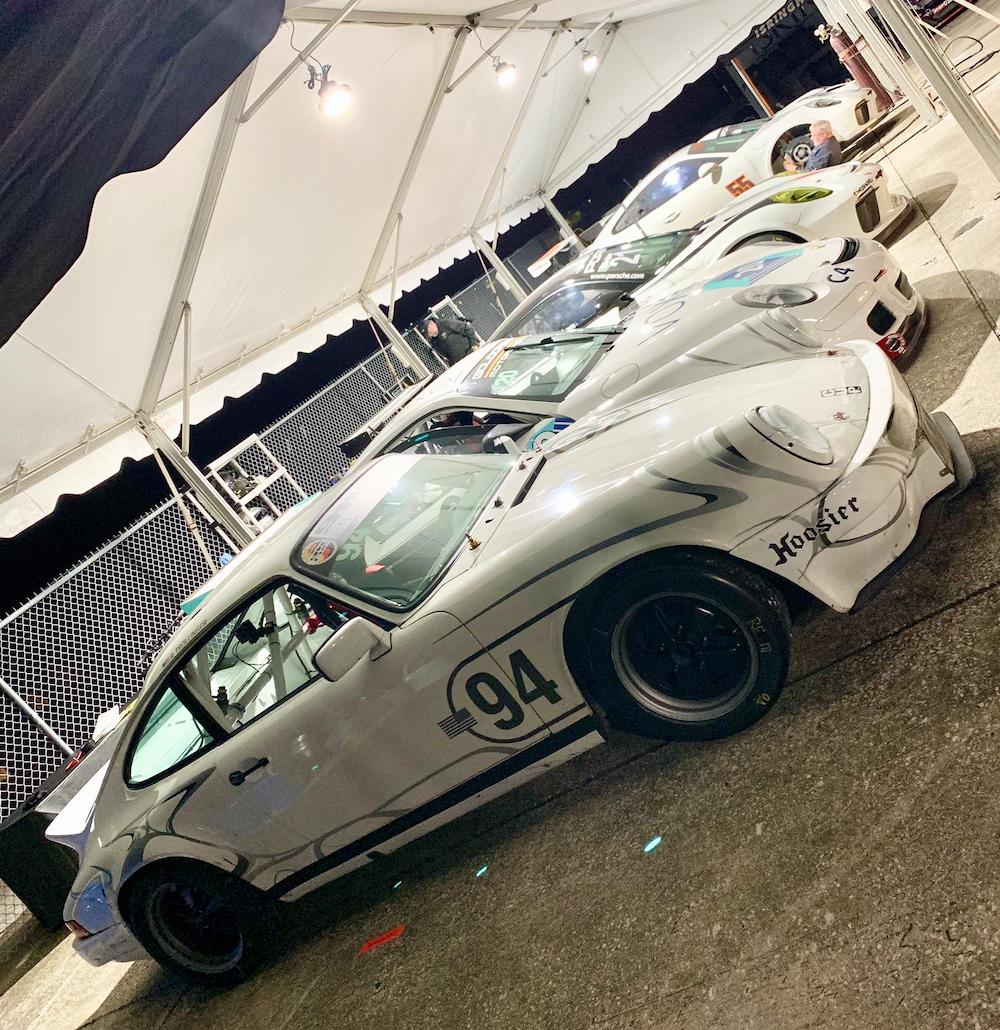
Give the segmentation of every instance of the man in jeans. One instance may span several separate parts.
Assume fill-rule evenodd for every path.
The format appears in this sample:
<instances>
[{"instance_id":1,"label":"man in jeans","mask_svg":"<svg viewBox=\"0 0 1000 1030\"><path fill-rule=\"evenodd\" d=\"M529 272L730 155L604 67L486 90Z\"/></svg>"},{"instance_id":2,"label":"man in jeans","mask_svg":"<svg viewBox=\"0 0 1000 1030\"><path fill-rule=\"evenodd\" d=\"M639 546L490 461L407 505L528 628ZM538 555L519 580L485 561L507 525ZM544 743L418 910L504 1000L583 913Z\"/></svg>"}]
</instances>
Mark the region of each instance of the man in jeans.
<instances>
[{"instance_id":1,"label":"man in jeans","mask_svg":"<svg viewBox=\"0 0 1000 1030\"><path fill-rule=\"evenodd\" d=\"M425 319L424 332L433 350L450 366L468 355L477 343L476 335L469 320L444 316L431 312Z\"/></svg>"},{"instance_id":2,"label":"man in jeans","mask_svg":"<svg viewBox=\"0 0 1000 1030\"><path fill-rule=\"evenodd\" d=\"M809 130L812 146L809 156L801 167L789 154L784 157L785 171L792 172L817 170L841 164L843 159L840 143L834 135L831 123L827 120L819 120L812 123Z\"/></svg>"}]
</instances>

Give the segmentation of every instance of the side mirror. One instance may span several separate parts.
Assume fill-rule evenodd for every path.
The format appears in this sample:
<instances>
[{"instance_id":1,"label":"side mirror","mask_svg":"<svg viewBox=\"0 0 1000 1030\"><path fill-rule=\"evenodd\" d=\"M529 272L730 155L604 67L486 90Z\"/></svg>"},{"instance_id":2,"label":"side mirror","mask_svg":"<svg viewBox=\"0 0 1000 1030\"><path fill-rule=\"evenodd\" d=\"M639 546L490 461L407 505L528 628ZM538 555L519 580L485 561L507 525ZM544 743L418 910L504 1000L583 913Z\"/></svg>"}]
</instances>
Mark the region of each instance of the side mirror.
<instances>
[{"instance_id":1,"label":"side mirror","mask_svg":"<svg viewBox=\"0 0 1000 1030\"><path fill-rule=\"evenodd\" d=\"M314 665L326 679L333 681L340 679L367 655L375 658L389 650L389 633L364 619L356 617L351 619L331 636L314 657Z\"/></svg>"}]
</instances>

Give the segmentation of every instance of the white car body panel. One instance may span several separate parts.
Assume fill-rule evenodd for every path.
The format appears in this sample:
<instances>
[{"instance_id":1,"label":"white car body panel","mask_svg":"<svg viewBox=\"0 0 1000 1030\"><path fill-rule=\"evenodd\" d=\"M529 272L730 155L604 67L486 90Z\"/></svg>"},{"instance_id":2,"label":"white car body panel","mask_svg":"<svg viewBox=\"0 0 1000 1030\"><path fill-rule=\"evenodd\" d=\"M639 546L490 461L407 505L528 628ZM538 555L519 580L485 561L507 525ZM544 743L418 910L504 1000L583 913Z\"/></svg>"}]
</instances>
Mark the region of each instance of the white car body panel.
<instances>
[{"instance_id":1,"label":"white car body panel","mask_svg":"<svg viewBox=\"0 0 1000 1030\"><path fill-rule=\"evenodd\" d=\"M176 855L225 868L286 901L401 845L604 739L564 647L564 625L575 598L630 559L666 548L693 548L733 554L843 610L912 543L920 514L935 497L968 481L968 460L957 434L918 431L919 414L901 378L877 348L862 341L828 349L804 333L784 335L762 325L740 324L721 365L703 351L693 361L714 366L710 391L701 378L624 407L606 406L557 435L538 453L488 460L508 471L473 520L435 586L408 612L349 596L350 607L388 632L389 648L365 657L338 682L315 681L146 786L127 787L124 775L132 744L159 700L159 686L262 585L289 579L342 604L344 593L295 564L317 538L334 540L334 555L351 542L336 535L350 506L418 462L485 460L391 456L353 471L316 504L291 514L247 550L239 566L216 579L214 589L157 658L104 777L66 916L92 932L75 946L92 963L135 956L137 946L116 905L119 890L140 868ZM782 405L819 430L830 455L820 464L784 449L753 424L760 405ZM521 698L520 719L475 700L490 681ZM230 772L264 756L271 761L234 784Z\"/></svg>"}]
</instances>

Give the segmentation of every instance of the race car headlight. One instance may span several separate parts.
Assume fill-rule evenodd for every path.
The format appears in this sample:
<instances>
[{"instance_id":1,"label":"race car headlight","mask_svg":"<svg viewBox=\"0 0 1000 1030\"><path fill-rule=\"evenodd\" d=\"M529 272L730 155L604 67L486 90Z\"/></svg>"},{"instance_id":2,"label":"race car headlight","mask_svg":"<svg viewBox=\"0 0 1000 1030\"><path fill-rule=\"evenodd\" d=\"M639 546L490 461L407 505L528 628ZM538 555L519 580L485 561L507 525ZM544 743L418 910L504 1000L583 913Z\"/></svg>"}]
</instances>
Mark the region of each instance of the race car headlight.
<instances>
[{"instance_id":1,"label":"race car headlight","mask_svg":"<svg viewBox=\"0 0 1000 1030\"><path fill-rule=\"evenodd\" d=\"M733 297L736 303L753 308L766 308L793 307L810 303L817 299L817 293L804 285L776 284L772 285L759 285L745 289Z\"/></svg>"},{"instance_id":2,"label":"race car headlight","mask_svg":"<svg viewBox=\"0 0 1000 1030\"><path fill-rule=\"evenodd\" d=\"M832 194L832 190L820 187L795 187L786 190L782 190L771 195L769 202L783 204L794 204L805 203L826 198Z\"/></svg>"},{"instance_id":3,"label":"race car headlight","mask_svg":"<svg viewBox=\"0 0 1000 1030\"><path fill-rule=\"evenodd\" d=\"M817 428L794 412L780 405L767 405L752 409L745 417L753 428L772 443L788 453L813 464L828 465L833 462L834 456L830 442Z\"/></svg>"}]
</instances>

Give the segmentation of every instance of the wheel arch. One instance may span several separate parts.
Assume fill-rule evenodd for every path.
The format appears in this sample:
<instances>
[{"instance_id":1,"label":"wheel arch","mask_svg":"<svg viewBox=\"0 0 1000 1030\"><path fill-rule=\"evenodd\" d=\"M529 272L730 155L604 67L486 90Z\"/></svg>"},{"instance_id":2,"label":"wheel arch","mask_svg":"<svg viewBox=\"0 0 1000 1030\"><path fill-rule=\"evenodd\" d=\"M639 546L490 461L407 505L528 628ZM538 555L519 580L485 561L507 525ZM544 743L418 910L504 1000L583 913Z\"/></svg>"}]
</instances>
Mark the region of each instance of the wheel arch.
<instances>
[{"instance_id":1,"label":"wheel arch","mask_svg":"<svg viewBox=\"0 0 1000 1030\"><path fill-rule=\"evenodd\" d=\"M772 243L777 246L783 243L796 244L803 244L808 242L807 238L797 233L790 232L784 229L771 229L761 228L748 234L727 249L723 256L731 255L753 242L759 237L767 235L780 235L782 239L770 241L759 241L763 243Z\"/></svg>"},{"instance_id":2,"label":"wheel arch","mask_svg":"<svg viewBox=\"0 0 1000 1030\"><path fill-rule=\"evenodd\" d=\"M125 874L116 896L116 902L120 915L124 918L128 911L128 899L140 883L151 876L165 871L190 869L199 870L208 870L214 873L221 873L232 876L263 897L262 891L238 875L233 867L222 860L222 856L218 856L218 862L202 858L166 855L136 866Z\"/></svg>"},{"instance_id":3,"label":"wheel arch","mask_svg":"<svg viewBox=\"0 0 1000 1030\"><path fill-rule=\"evenodd\" d=\"M582 691L588 681L585 669L581 674L580 662L586 660L587 649L580 645L591 615L599 603L604 586L612 580L655 564L664 559L718 560L724 559L765 580L782 595L793 618L800 616L821 603L802 587L760 566L717 548L680 545L660 548L634 556L603 572L577 593L568 613L563 629L564 652L567 666Z\"/></svg>"}]
</instances>

